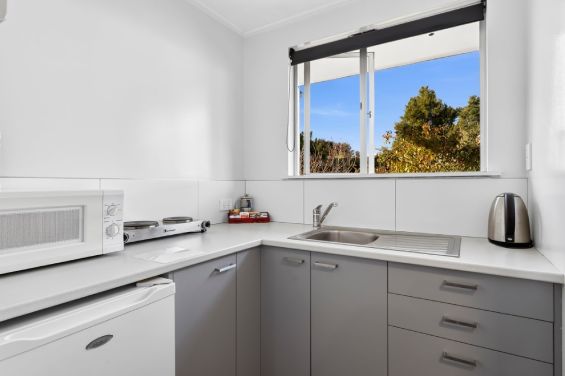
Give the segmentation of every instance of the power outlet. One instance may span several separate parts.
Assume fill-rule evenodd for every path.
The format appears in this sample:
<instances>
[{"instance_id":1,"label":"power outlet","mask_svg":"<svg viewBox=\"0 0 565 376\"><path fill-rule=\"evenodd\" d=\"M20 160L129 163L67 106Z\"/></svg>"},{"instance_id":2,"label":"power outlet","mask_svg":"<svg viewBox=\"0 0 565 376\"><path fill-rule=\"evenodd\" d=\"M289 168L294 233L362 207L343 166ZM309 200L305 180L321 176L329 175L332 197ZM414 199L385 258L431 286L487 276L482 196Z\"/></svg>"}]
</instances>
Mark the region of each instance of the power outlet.
<instances>
[{"instance_id":1,"label":"power outlet","mask_svg":"<svg viewBox=\"0 0 565 376\"><path fill-rule=\"evenodd\" d=\"M228 211L232 209L233 209L233 200L231 199L220 199L219 202L219 210L222 211Z\"/></svg>"}]
</instances>

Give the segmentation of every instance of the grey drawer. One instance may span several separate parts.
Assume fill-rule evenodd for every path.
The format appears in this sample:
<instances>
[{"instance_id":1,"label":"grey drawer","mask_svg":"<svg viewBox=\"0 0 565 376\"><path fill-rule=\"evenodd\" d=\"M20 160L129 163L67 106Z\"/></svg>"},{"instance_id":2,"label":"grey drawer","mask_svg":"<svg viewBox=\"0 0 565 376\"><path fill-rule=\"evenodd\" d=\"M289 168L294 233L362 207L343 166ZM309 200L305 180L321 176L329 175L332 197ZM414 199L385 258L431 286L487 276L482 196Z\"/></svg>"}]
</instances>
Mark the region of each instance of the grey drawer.
<instances>
[{"instance_id":1,"label":"grey drawer","mask_svg":"<svg viewBox=\"0 0 565 376\"><path fill-rule=\"evenodd\" d=\"M393 327L389 327L389 376L412 376L416 375L439 376L553 376L553 366L550 364L465 344Z\"/></svg>"},{"instance_id":2,"label":"grey drawer","mask_svg":"<svg viewBox=\"0 0 565 376\"><path fill-rule=\"evenodd\" d=\"M546 362L553 362L553 324L549 322L481 310L397 295L389 294L389 325L429 334L470 344L480 346Z\"/></svg>"},{"instance_id":3,"label":"grey drawer","mask_svg":"<svg viewBox=\"0 0 565 376\"><path fill-rule=\"evenodd\" d=\"M397 264L389 263L389 292L404 295L460 305L549 321L553 321L553 285L549 283L481 274L403 264Z\"/></svg>"}]
</instances>

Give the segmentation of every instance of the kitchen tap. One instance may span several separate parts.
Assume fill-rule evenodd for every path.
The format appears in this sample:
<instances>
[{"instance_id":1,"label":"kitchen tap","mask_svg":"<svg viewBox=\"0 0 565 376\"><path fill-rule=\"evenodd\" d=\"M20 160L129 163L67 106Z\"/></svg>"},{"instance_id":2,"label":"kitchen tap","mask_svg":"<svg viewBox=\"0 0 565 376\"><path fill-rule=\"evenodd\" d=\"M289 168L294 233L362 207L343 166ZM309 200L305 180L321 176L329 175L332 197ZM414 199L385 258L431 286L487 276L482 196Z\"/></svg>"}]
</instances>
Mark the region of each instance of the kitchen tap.
<instances>
[{"instance_id":1,"label":"kitchen tap","mask_svg":"<svg viewBox=\"0 0 565 376\"><path fill-rule=\"evenodd\" d=\"M322 204L317 206L313 209L313 227L316 228L320 228L322 225L325 219L331 210L333 208L338 206L337 202L331 202L326 209L323 214L321 212L322 208Z\"/></svg>"}]
</instances>

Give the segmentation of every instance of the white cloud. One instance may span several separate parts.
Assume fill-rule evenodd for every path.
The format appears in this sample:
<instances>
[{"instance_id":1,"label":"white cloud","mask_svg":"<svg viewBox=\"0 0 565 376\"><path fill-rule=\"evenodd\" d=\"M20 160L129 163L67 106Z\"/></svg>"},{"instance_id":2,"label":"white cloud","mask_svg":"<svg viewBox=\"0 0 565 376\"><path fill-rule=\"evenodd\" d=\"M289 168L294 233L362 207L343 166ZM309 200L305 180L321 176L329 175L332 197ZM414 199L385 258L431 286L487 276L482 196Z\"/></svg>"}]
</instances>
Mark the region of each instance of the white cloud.
<instances>
[{"instance_id":1,"label":"white cloud","mask_svg":"<svg viewBox=\"0 0 565 376\"><path fill-rule=\"evenodd\" d=\"M316 115L322 116L339 117L345 117L355 115L354 113L334 108L327 108L321 107L323 108L312 108L311 110L311 114Z\"/></svg>"}]
</instances>

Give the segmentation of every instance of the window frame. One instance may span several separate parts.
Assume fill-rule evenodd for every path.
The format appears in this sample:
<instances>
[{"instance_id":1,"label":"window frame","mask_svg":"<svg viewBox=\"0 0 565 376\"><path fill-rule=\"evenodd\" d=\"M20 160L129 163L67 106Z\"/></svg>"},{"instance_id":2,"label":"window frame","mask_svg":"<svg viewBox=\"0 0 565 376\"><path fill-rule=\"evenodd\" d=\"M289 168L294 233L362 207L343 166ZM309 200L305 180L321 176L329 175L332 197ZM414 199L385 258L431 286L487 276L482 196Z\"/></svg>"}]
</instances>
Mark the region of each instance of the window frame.
<instances>
[{"instance_id":1,"label":"window frame","mask_svg":"<svg viewBox=\"0 0 565 376\"><path fill-rule=\"evenodd\" d=\"M462 171L431 173L422 172L414 173L376 173L374 163L376 152L374 144L374 115L375 101L374 71L375 58L373 53L367 53L367 48L358 49L360 66L359 72L360 80L360 115L359 120L360 160L360 173L310 173L310 133L311 129L310 102L311 97L310 68L310 62L304 62L304 133L304 167L303 174L301 174L300 123L300 100L298 84L299 80L297 64L290 66L290 79L293 90L289 111L293 116L295 134L293 135L294 143L294 150L289 150L289 168L288 175L292 178L301 178L310 177L314 178L327 177L347 178L356 177L418 177L475 176L499 176L501 173L489 171L488 156L488 149L487 94L487 59L486 14L485 19L479 22L480 98L480 171ZM370 65L373 74L368 75L373 79L369 79L369 98L367 98L367 69ZM368 127L369 135L366 131Z\"/></svg>"}]
</instances>

